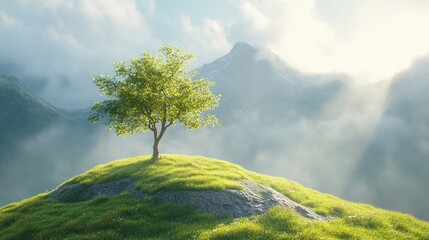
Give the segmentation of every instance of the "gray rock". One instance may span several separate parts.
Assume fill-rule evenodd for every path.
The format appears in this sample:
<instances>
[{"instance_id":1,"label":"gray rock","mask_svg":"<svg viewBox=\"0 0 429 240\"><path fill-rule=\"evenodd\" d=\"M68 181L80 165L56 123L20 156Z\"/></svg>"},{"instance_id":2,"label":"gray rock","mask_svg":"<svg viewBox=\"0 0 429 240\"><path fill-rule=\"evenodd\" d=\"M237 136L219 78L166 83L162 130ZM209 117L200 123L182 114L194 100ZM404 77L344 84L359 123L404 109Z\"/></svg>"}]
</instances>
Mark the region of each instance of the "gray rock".
<instances>
[{"instance_id":1,"label":"gray rock","mask_svg":"<svg viewBox=\"0 0 429 240\"><path fill-rule=\"evenodd\" d=\"M107 182L106 183L96 184L90 186L86 186L78 184L70 184L62 186L54 191L47 196L60 201L70 202L90 200L98 196L104 195L110 197L121 194L126 192L136 198L144 198L150 194L143 193L137 189L136 189L134 181L130 178L125 178L120 180Z\"/></svg>"},{"instance_id":2,"label":"gray rock","mask_svg":"<svg viewBox=\"0 0 429 240\"><path fill-rule=\"evenodd\" d=\"M144 193L136 189L134 181L128 177L120 180L97 184L86 187L78 184L71 184L62 186L48 195L48 197L61 201L84 201L92 199L98 196L103 195L110 197L126 192L136 198L143 198L149 196L157 196L161 202L166 203L193 205L217 216L229 217L233 218L246 217L265 213L273 207L278 205L287 208L293 209L305 218L313 220L318 220L322 221L326 220L324 217L320 216L308 208L293 201L284 195L269 187L247 180L240 181L243 187L242 191L230 189L223 191L190 191L160 192L152 194Z\"/></svg>"},{"instance_id":3,"label":"gray rock","mask_svg":"<svg viewBox=\"0 0 429 240\"><path fill-rule=\"evenodd\" d=\"M50 193L47 197L61 201L71 201L75 200L75 196L78 196L81 188L80 184L69 184L60 187Z\"/></svg>"},{"instance_id":4,"label":"gray rock","mask_svg":"<svg viewBox=\"0 0 429 240\"><path fill-rule=\"evenodd\" d=\"M301 215L306 218L314 220L325 220L324 218L318 215L310 209L295 202L273 189L269 187L246 180L239 182L245 187L241 190L226 190L221 192L217 191L189 191L167 192L156 193L162 202L167 202L179 204L188 204L196 206L215 215L235 218L252 216L265 213L274 206L279 205L286 208L290 208L295 210Z\"/></svg>"}]
</instances>

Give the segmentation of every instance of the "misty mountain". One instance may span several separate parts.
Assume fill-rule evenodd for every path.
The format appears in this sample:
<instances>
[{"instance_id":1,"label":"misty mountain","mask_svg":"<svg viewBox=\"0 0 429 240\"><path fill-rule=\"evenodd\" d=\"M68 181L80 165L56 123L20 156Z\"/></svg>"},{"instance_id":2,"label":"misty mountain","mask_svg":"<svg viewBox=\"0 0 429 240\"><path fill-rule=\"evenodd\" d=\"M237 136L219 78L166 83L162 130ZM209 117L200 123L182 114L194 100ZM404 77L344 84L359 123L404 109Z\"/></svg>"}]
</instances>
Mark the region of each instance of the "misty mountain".
<instances>
[{"instance_id":1,"label":"misty mountain","mask_svg":"<svg viewBox=\"0 0 429 240\"><path fill-rule=\"evenodd\" d=\"M428 219L429 215L428 205L429 189L426 185L429 181L429 64L429 57L419 61L407 71L400 74L391 81L384 108L384 112L365 152L350 182L348 193L352 199L363 200L393 209L401 209L422 218ZM366 193L362 196L362 191Z\"/></svg>"},{"instance_id":2,"label":"misty mountain","mask_svg":"<svg viewBox=\"0 0 429 240\"><path fill-rule=\"evenodd\" d=\"M318 120L328 121L332 112L336 113L343 106L336 101L348 87L348 77L335 74L315 75L303 74L291 68L275 54L267 49L255 47L241 41L235 45L228 54L198 69L200 76L216 82L214 92L222 95L216 114L222 124L220 128L204 130L204 134L198 136L199 142L189 141L195 144L201 143L201 138L216 140L216 147L207 147L207 152L198 152L198 154L204 154L220 158L227 158L252 169L257 169L266 173L294 178L294 180L304 180L290 174L304 171L301 169L297 170L294 158L303 163L309 161L310 156L306 156L304 161L289 154L306 139L308 132L314 133L313 127ZM324 142L323 135L319 135ZM187 154L191 152L182 152Z\"/></svg>"},{"instance_id":3,"label":"misty mountain","mask_svg":"<svg viewBox=\"0 0 429 240\"><path fill-rule=\"evenodd\" d=\"M0 74L0 129L0 204L18 200L38 192L51 189L54 184L75 172L79 169L80 158L87 148L93 127L85 120L81 119L78 114L63 111L53 106L37 96L16 78Z\"/></svg>"},{"instance_id":4,"label":"misty mountain","mask_svg":"<svg viewBox=\"0 0 429 240\"><path fill-rule=\"evenodd\" d=\"M14 144L14 139L18 139L24 137L29 134L33 134L49 126L55 122L68 122L72 120L60 112L60 111L33 94L18 79L4 75L0 75L0 106L2 110L0 121L0 125L9 127L3 129L0 140L2 144Z\"/></svg>"},{"instance_id":5,"label":"misty mountain","mask_svg":"<svg viewBox=\"0 0 429 240\"><path fill-rule=\"evenodd\" d=\"M312 119L318 116L322 107L332 99L344 86L344 80L339 76L311 76L302 74L290 68L276 55L267 49L257 48L244 42L238 42L228 54L198 69L201 76L216 82L213 90L222 95L219 111L220 118L224 124L232 123L238 119L251 117L265 123L272 123L296 120L301 118Z\"/></svg>"}]
</instances>

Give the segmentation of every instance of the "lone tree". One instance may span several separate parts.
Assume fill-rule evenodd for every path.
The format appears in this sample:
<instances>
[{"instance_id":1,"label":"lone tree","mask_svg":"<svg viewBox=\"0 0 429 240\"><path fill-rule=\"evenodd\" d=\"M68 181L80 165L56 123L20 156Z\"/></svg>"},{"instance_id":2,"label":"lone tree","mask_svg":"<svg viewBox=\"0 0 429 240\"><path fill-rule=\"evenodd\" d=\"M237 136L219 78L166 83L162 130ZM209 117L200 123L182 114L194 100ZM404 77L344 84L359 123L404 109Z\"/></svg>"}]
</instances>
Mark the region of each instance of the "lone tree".
<instances>
[{"instance_id":1,"label":"lone tree","mask_svg":"<svg viewBox=\"0 0 429 240\"><path fill-rule=\"evenodd\" d=\"M214 95L209 88L215 83L202 78L195 79L197 72L188 73L187 68L194 58L192 54L186 52L182 49L169 46L162 46L157 54L143 53L140 58L131 58L129 66L122 62L117 62L113 65L116 76L102 75L94 76L93 81L100 90L101 95L106 95L107 101L93 103L89 120L95 123L101 120L109 126L109 130L115 129L117 135L121 136L148 131L153 131L153 158L157 159L159 155L158 146L167 129L178 122L190 129L196 129L210 125L214 126L220 125L215 115L204 114L205 111L216 109L221 95Z\"/></svg>"}]
</instances>

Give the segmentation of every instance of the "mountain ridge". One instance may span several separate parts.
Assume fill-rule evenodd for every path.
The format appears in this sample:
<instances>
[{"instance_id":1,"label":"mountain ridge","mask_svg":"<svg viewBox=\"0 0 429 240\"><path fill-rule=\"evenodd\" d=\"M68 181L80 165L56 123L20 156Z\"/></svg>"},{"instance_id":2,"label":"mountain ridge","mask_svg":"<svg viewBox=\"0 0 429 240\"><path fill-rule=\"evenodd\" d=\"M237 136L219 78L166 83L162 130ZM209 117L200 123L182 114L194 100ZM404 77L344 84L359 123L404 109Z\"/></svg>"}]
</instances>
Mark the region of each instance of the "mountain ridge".
<instances>
[{"instance_id":1,"label":"mountain ridge","mask_svg":"<svg viewBox=\"0 0 429 240\"><path fill-rule=\"evenodd\" d=\"M260 121L265 121L272 122L273 118L276 120L287 118L288 119L296 119L303 118L310 119L319 113L320 109L345 87L344 81L335 78L327 79L323 77L306 75L290 68L280 57L269 50L264 48L258 48L244 42L238 42L227 54L211 63L204 65L198 69L199 75L204 77L217 83L213 88L214 91L222 94L222 97L219 108L219 112L224 115L232 116L239 111L245 114L251 114L256 113L261 117ZM226 113L222 113L223 104L225 104ZM223 119L229 123L232 119ZM277 105L271 106L273 101Z\"/></svg>"}]
</instances>

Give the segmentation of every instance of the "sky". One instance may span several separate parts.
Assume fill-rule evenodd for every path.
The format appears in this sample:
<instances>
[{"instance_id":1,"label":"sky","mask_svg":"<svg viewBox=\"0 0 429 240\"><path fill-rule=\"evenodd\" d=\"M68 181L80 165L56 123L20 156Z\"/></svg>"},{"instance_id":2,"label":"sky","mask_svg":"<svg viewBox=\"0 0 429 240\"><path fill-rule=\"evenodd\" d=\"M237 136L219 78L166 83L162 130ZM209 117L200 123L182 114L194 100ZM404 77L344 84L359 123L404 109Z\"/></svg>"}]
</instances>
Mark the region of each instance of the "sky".
<instances>
[{"instance_id":1,"label":"sky","mask_svg":"<svg viewBox=\"0 0 429 240\"><path fill-rule=\"evenodd\" d=\"M85 108L98 97L98 92L92 83L92 74L112 74L112 64L116 61L126 61L131 57L139 56L143 51L156 52L163 43L180 46L192 52L198 57L193 67L208 63L227 53L236 42L241 41L268 48L283 58L290 66L306 73L326 73L335 72L346 73L355 79L358 84L365 84L391 78L408 67L417 59L429 54L429 2L422 0L344 0L340 1L328 0L205 0L183 0L179 1L167 0L16 0L12 1L0 0L0 72L20 77L37 93L50 102L62 108Z\"/></svg>"}]
</instances>

